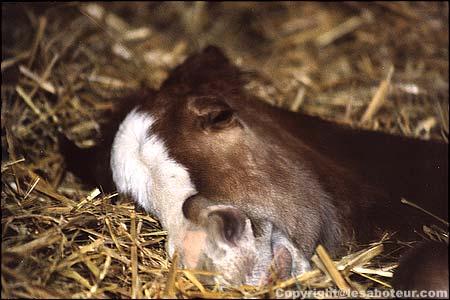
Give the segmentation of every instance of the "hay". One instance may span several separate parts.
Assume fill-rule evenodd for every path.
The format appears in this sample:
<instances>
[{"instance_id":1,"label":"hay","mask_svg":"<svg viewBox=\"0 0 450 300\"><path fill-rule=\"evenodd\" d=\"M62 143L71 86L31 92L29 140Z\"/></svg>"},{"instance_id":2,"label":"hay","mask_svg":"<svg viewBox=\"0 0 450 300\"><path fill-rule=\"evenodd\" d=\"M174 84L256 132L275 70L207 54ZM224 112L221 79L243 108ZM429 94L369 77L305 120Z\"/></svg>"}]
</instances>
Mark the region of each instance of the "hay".
<instances>
[{"instance_id":1,"label":"hay","mask_svg":"<svg viewBox=\"0 0 450 300\"><path fill-rule=\"evenodd\" d=\"M323 289L338 284L343 289L364 292L371 288L390 288L389 281L401 248L408 247L387 238L374 245L349 245L349 255L331 262L322 250L313 260L318 268L282 282L276 281L271 286L251 287L205 286L199 278L215 274L191 270L178 270L168 259L164 246L166 235L155 218L134 207L133 201L97 189L88 190L72 175L65 172L64 163L57 146L57 134L62 133L82 147L90 147L96 143L100 126L120 98L143 86L157 88L175 66L191 53L210 43L221 46L236 64L247 70L258 70L246 88L272 104L360 127L429 139L448 140L448 3L207 3L102 3L2 4L2 112L2 197L2 297L10 298L173 297L274 297L276 289L316 288ZM426 227L423 234L435 239L446 235L446 230Z\"/></svg>"}]
</instances>

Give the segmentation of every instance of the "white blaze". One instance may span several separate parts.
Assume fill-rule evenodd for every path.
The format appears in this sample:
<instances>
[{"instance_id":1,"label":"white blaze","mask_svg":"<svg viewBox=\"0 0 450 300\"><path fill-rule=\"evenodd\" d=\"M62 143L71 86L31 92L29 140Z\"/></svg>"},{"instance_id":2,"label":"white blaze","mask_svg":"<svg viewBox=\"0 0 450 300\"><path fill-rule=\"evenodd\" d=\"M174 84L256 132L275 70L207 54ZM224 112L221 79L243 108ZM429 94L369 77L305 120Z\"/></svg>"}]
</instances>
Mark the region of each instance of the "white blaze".
<instances>
[{"instance_id":1,"label":"white blaze","mask_svg":"<svg viewBox=\"0 0 450 300\"><path fill-rule=\"evenodd\" d=\"M162 140L156 135L150 132L155 120L151 114L144 112L139 112L134 108L127 116L121 124L113 142L111 157L111 166L113 179L119 192L130 194L137 203L147 211L157 216L163 226L169 233L169 254L172 255L175 247L174 242L182 240L180 236L186 227L187 220L183 217L182 208L184 200L197 192L185 167L169 157L167 149Z\"/></svg>"}]
</instances>

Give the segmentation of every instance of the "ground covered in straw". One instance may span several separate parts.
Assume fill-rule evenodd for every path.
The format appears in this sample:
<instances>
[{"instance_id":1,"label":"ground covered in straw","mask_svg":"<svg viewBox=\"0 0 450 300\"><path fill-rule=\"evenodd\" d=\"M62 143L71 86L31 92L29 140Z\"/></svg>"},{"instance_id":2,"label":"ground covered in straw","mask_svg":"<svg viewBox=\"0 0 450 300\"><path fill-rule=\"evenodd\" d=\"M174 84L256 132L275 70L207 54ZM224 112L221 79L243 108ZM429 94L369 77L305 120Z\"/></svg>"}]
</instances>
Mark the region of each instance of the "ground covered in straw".
<instances>
[{"instance_id":1,"label":"ground covered in straw","mask_svg":"<svg viewBox=\"0 0 450 300\"><path fill-rule=\"evenodd\" d=\"M65 169L64 159L59 153L57 137L61 133L82 147L90 147L96 143L100 126L120 99L142 86L158 88L170 70L190 54L211 43L222 47L234 63L246 70L256 71L247 88L265 101L296 111L301 111L355 126L421 138L448 140L448 3L389 3L178 3L132 3L2 4L2 77L1 96L2 160L1 171L2 251L1 274L2 298L160 297L164 295L182 297L274 297L274 287L296 289L337 287L342 279L353 289L363 292L374 287L387 289L399 250L407 245L387 239L381 244L351 246L348 257L335 259L342 278L333 278L321 271L327 262L326 252L318 250L317 269L300 277L262 287L203 286L197 279L199 272L173 269L164 248L166 234L156 219L136 208L131 200L89 189ZM436 233L436 228L428 228L418 235L418 240Z\"/></svg>"}]
</instances>

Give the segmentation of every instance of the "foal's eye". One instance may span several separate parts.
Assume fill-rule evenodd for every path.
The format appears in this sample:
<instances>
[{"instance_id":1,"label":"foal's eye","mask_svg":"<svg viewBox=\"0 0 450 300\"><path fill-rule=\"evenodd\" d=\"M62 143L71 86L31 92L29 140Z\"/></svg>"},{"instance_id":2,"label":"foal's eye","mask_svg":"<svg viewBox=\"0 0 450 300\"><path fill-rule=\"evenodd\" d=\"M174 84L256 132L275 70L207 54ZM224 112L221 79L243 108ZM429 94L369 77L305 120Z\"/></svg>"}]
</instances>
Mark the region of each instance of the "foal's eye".
<instances>
[{"instance_id":1,"label":"foal's eye","mask_svg":"<svg viewBox=\"0 0 450 300\"><path fill-rule=\"evenodd\" d=\"M193 97L189 102L188 107L192 113L198 116L198 120L200 120L200 124L203 129L209 129L216 130L225 129L239 124L234 109L230 107L224 98L217 96L203 96L199 97Z\"/></svg>"},{"instance_id":2,"label":"foal's eye","mask_svg":"<svg viewBox=\"0 0 450 300\"><path fill-rule=\"evenodd\" d=\"M215 111L211 111L209 115L208 116L206 123L207 123L205 127L207 127L215 129L223 129L228 127L232 125L236 120L235 116L234 111L230 109L226 109L226 110Z\"/></svg>"}]
</instances>

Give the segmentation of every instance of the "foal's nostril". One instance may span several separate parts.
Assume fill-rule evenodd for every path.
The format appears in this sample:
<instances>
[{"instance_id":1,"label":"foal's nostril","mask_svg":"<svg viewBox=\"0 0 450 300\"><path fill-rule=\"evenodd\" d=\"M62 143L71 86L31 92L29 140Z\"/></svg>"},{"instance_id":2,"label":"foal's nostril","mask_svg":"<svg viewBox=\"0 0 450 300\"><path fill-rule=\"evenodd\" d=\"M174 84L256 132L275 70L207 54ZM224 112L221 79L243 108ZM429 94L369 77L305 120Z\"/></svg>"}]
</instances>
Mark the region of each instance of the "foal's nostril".
<instances>
[{"instance_id":1,"label":"foal's nostril","mask_svg":"<svg viewBox=\"0 0 450 300\"><path fill-rule=\"evenodd\" d=\"M198 194L194 194L190 196L183 202L182 208L183 214L185 218L189 219L189 213L190 205L192 205L193 198L194 199L197 195Z\"/></svg>"}]
</instances>

